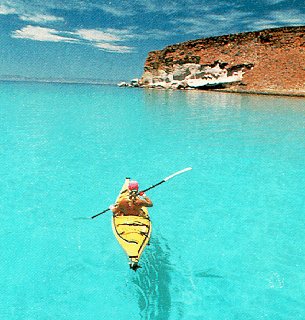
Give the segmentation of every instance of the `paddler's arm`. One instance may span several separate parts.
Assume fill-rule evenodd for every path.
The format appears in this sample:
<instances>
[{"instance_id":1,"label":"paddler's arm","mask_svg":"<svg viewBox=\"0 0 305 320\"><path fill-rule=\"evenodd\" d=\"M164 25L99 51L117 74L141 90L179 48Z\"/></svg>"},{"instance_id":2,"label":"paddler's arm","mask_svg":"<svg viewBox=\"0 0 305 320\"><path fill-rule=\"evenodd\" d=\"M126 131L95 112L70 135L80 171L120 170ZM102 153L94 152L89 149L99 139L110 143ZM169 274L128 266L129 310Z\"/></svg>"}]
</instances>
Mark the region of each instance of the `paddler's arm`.
<instances>
[{"instance_id":1,"label":"paddler's arm","mask_svg":"<svg viewBox=\"0 0 305 320\"><path fill-rule=\"evenodd\" d=\"M126 199L122 199L121 201L110 206L109 208L116 216L116 214L120 214L125 212L126 204Z\"/></svg>"},{"instance_id":2,"label":"paddler's arm","mask_svg":"<svg viewBox=\"0 0 305 320\"><path fill-rule=\"evenodd\" d=\"M109 206L109 209L115 214L120 211L119 210L119 209L117 204L113 204Z\"/></svg>"},{"instance_id":3,"label":"paddler's arm","mask_svg":"<svg viewBox=\"0 0 305 320\"><path fill-rule=\"evenodd\" d=\"M145 193L141 194L140 192L139 196L140 202L141 200L141 205L145 206L146 207L152 207L153 205L153 204L149 197L147 197L147 195Z\"/></svg>"}]
</instances>

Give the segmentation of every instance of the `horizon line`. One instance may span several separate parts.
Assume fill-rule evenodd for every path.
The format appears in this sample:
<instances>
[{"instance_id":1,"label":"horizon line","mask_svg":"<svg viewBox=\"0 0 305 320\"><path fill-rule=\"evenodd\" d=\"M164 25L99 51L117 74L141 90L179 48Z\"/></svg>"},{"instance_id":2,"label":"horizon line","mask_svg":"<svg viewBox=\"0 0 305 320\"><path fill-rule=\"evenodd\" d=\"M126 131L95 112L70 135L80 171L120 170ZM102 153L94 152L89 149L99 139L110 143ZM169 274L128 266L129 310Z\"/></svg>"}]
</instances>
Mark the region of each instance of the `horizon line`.
<instances>
[{"instance_id":1,"label":"horizon line","mask_svg":"<svg viewBox=\"0 0 305 320\"><path fill-rule=\"evenodd\" d=\"M127 80L123 80L97 79L77 78L73 79L69 78L44 78L20 76L6 76L0 75L0 81L3 82L7 81L10 82L27 82L48 83L60 83L65 84L63 83L70 84L85 84L106 85L111 85L116 84L122 81L126 81Z\"/></svg>"}]
</instances>

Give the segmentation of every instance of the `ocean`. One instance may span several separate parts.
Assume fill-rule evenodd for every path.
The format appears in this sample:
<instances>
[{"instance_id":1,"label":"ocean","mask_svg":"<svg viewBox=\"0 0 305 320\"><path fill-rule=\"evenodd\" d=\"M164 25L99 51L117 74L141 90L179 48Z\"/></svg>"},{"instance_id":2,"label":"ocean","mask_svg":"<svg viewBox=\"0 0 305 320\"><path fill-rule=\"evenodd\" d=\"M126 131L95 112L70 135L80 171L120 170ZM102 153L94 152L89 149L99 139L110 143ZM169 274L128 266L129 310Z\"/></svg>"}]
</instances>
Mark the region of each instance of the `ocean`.
<instances>
[{"instance_id":1,"label":"ocean","mask_svg":"<svg viewBox=\"0 0 305 320\"><path fill-rule=\"evenodd\" d=\"M0 156L1 195L0 318L12 320L101 320L105 319L216 320L250 320L254 319L287 320L305 320L305 235L304 231L305 217L304 193L305 177L305 98L233 94L213 92L145 90L108 86L67 84L0 82L1 151ZM150 210L153 229L150 247L146 247L140 262L142 268L135 272L129 269L128 260L112 233L110 212L93 219L79 219L97 214L114 202L126 176L138 180L142 189L157 183L172 173L190 166L194 169L147 192L155 205Z\"/></svg>"}]
</instances>

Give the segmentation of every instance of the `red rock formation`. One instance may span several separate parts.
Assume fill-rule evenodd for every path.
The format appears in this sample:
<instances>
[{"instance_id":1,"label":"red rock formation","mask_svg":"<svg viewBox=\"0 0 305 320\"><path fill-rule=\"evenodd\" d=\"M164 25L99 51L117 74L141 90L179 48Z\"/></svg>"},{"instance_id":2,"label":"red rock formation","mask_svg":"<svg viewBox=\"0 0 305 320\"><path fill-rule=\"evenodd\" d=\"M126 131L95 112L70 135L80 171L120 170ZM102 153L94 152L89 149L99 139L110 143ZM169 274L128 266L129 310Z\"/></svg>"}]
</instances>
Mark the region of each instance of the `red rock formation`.
<instances>
[{"instance_id":1,"label":"red rock formation","mask_svg":"<svg viewBox=\"0 0 305 320\"><path fill-rule=\"evenodd\" d=\"M242 70L243 76L240 82L229 87L230 91L239 91L273 93L299 95L305 95L305 26L299 27L287 27L251 32L219 36L189 41L182 43L168 46L162 50L150 52L145 63L144 72L141 83L149 86L152 82L156 82L160 76L164 79L164 75L170 75L179 67L187 64L215 66L216 61L220 62L220 66L226 69L228 76L235 70Z\"/></svg>"}]
</instances>

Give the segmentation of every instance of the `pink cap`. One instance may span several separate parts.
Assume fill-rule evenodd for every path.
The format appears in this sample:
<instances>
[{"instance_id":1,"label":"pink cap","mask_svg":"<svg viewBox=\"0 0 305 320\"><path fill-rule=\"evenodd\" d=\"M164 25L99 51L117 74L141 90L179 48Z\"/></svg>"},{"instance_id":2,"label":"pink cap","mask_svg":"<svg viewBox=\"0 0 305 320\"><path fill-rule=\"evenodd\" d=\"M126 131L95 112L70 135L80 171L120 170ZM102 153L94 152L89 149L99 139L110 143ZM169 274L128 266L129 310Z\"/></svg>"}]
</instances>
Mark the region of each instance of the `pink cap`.
<instances>
[{"instance_id":1,"label":"pink cap","mask_svg":"<svg viewBox=\"0 0 305 320\"><path fill-rule=\"evenodd\" d=\"M138 192L139 186L139 185L137 181L130 181L128 187L129 190L137 190Z\"/></svg>"}]
</instances>

